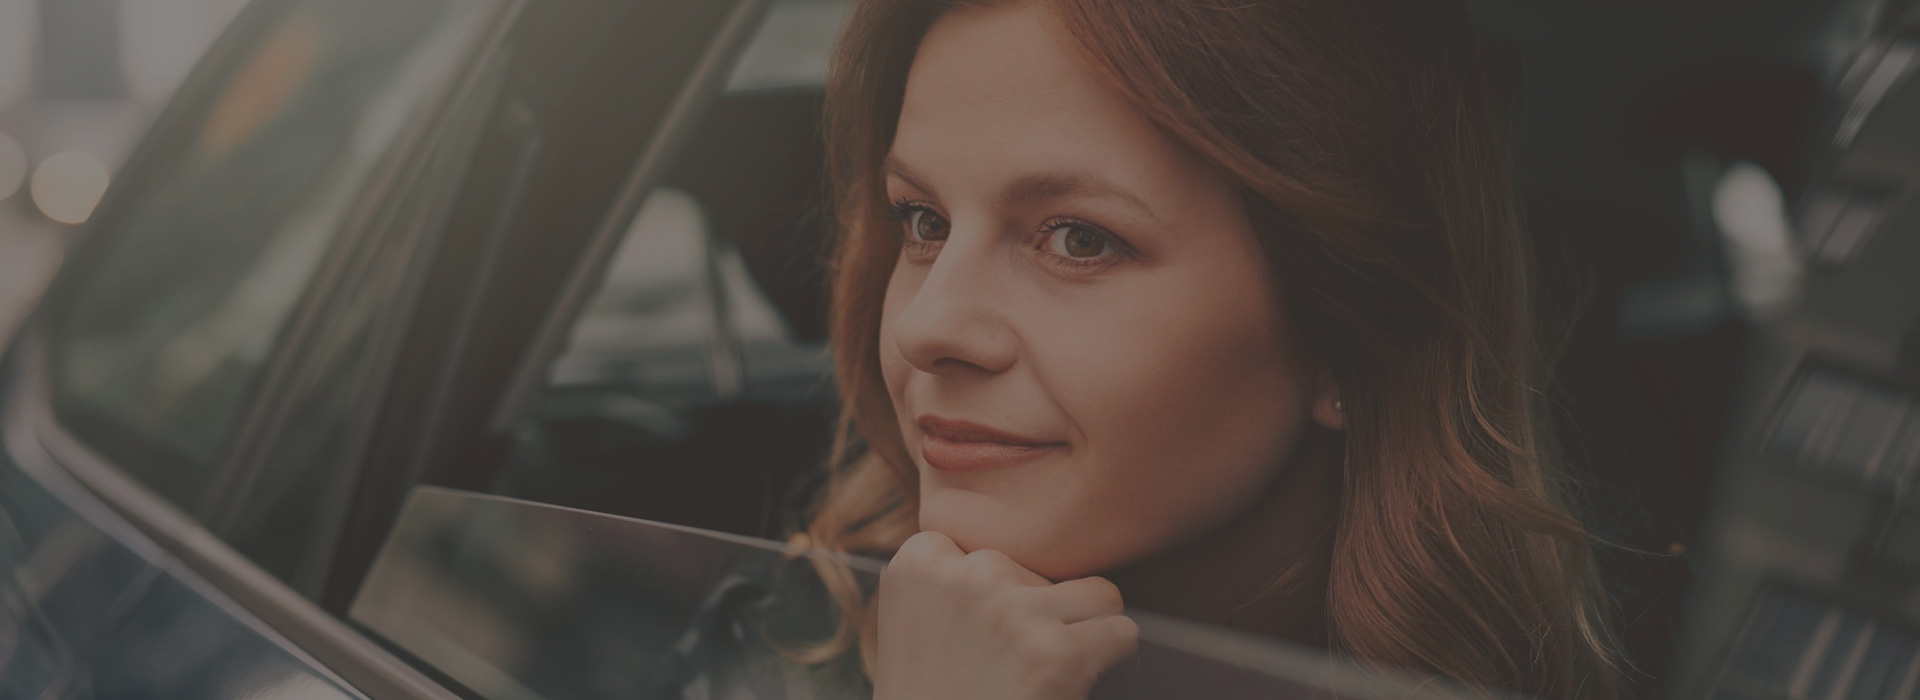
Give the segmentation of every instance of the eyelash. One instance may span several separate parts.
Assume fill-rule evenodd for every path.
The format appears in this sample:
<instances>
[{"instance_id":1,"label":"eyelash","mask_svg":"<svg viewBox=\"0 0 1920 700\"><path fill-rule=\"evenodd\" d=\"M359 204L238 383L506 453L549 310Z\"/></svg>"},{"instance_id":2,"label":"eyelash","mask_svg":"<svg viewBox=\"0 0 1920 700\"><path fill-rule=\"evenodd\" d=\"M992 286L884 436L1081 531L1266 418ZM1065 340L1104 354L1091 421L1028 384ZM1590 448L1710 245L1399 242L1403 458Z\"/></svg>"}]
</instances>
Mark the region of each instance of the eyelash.
<instances>
[{"instance_id":1,"label":"eyelash","mask_svg":"<svg viewBox=\"0 0 1920 700\"><path fill-rule=\"evenodd\" d=\"M932 208L924 204L905 199L901 199L893 202L889 209L887 217L901 233L902 246L917 253L928 252L938 244L934 242L917 240L907 234L904 230L905 225L912 220L913 214L918 211L923 211L929 214L938 215Z\"/></svg>"},{"instance_id":2,"label":"eyelash","mask_svg":"<svg viewBox=\"0 0 1920 700\"><path fill-rule=\"evenodd\" d=\"M1132 256L1124 242L1104 229L1079 219L1065 216L1054 216L1043 222L1035 235L1043 236L1037 248L1052 264L1071 271L1087 271L1112 265ZM1046 243L1054 232L1067 227L1083 229L1099 235L1109 247L1114 258L1076 259L1046 251ZM906 199L893 201L887 212L887 218L898 227L904 227L917 211L937 216L942 216L925 203ZM916 240L903 230L901 237L903 246L916 253L924 254L939 246L938 242Z\"/></svg>"}]
</instances>

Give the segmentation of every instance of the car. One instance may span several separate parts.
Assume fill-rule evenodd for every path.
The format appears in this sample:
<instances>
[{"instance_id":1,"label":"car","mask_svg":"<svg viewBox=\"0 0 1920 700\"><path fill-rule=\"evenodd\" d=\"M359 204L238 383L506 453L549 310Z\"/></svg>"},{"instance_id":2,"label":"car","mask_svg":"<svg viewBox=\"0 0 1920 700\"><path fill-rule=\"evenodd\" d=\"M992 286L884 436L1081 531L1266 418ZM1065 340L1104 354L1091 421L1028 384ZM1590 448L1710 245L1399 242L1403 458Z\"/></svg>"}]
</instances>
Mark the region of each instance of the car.
<instances>
[{"instance_id":1,"label":"car","mask_svg":"<svg viewBox=\"0 0 1920 700\"><path fill-rule=\"evenodd\" d=\"M0 378L0 569L0 695L32 698L237 697L452 698L808 697L791 664L756 665L727 650L745 641L738 615L791 621L794 649L818 642L838 613L815 572L828 566L869 587L880 562L814 552L786 541L818 486L837 406L826 336L828 210L820 119L829 52L851 0L253 0L209 51L120 172L31 321L9 342ZM1847 188L1858 168L1817 177L1812 196L1879 206L1871 230L1848 234L1848 255L1809 288L1837 302L1801 313L1763 353L1713 399L1748 395L1726 435L1736 445L1782 444L1781 416L1839 380L1806 369L1808 356L1851 356L1845 376L1912 388L1912 354L1866 350L1809 351L1839 336L1808 331L1836 311L1887 299L1920 231L1905 220L1917 172L1906 162L1897 117L1917 110L1907 89L1853 114L1857 90L1829 101L1853 151L1877 167L1873 188ZM1852 604L1829 624L1819 600L1852 574L1786 580L1735 552L1706 559L1708 592L1732 592L1691 618L1676 677L1690 695L1833 687L1831 677L1775 673L1774 652L1812 669L1840 652L1764 636L1772 619L1903 631L1900 611ZM1098 686L1095 697L1447 697L1460 691L1228 631L1142 614L1143 656ZM1884 57L1910 30L1891 12L1849 50ZM1749 523L1775 485L1742 489L1713 523ZM1875 543L1902 536L1906 510L1889 505ZM1903 317L1889 312L1866 336L1901 338ZM1703 362L1728 366L1746 345L1718 347ZM1820 261L1837 245L1824 234L1807 248ZM1840 533L1820 546L1843 551L1859 533ZM1764 453L1798 465L1798 446ZM1687 438L1718 445L1717 430Z\"/></svg>"}]
</instances>

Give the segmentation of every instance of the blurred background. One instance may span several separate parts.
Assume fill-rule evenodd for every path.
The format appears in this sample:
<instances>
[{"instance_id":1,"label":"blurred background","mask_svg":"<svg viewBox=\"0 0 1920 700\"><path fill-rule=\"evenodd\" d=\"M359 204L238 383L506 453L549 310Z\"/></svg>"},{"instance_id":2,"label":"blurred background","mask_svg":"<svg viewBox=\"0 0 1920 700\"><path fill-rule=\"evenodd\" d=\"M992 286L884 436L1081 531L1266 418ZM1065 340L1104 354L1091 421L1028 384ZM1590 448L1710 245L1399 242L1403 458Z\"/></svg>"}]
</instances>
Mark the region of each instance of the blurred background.
<instances>
[{"instance_id":1,"label":"blurred background","mask_svg":"<svg viewBox=\"0 0 1920 700\"><path fill-rule=\"evenodd\" d=\"M209 44L245 4L245 0L0 0L0 338L17 325L59 264L67 230L88 220L118 165Z\"/></svg>"}]
</instances>

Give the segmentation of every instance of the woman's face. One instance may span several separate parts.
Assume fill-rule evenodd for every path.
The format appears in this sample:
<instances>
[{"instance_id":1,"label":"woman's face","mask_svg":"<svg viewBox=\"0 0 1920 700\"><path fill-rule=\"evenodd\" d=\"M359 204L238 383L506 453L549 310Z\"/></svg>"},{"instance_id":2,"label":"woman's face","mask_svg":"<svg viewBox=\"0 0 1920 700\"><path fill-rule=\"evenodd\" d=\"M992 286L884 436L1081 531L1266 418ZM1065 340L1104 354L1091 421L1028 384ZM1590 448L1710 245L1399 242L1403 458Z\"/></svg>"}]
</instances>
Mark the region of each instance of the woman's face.
<instances>
[{"instance_id":1,"label":"woman's face","mask_svg":"<svg viewBox=\"0 0 1920 700\"><path fill-rule=\"evenodd\" d=\"M1337 423L1328 390L1288 338L1271 275L1230 181L1166 138L1103 85L1043 4L1029 2L946 15L928 33L912 66L885 177L903 246L885 296L879 350L886 384L921 481L920 527L944 533L966 549L997 549L1049 579L1062 580L1108 570L1178 543L1245 510L1273 479L1310 420Z\"/></svg>"}]
</instances>

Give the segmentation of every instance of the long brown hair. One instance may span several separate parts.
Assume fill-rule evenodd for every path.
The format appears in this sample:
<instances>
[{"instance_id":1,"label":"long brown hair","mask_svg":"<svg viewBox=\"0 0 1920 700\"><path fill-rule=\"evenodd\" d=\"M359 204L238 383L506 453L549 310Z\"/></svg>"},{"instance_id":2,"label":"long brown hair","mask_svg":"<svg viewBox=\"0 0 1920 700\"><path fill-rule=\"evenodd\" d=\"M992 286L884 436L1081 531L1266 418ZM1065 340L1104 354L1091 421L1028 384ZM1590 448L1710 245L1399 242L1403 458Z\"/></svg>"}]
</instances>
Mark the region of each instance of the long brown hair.
<instances>
[{"instance_id":1,"label":"long brown hair","mask_svg":"<svg viewBox=\"0 0 1920 700\"><path fill-rule=\"evenodd\" d=\"M1567 481L1556 459L1544 399L1555 347L1541 331L1530 243L1520 223L1502 111L1485 74L1464 6L1445 0L1247 0L1225 3L1160 0L1040 0L1048 3L1094 68L1165 134L1237 182L1298 336L1333 374L1345 404L1346 463L1333 536L1326 602L1331 646L1363 659L1548 698L1611 696L1617 684L1585 529L1569 513ZM878 334L882 299L900 247L887 219L883 172L917 43L939 16L976 0L864 0L841 40L828 90L830 176L840 229L835 259L831 333L842 400L831 475L806 533L816 545L845 551L887 553L917 530L918 486L880 371ZM856 598L848 637L871 625L871 606Z\"/></svg>"}]
</instances>

